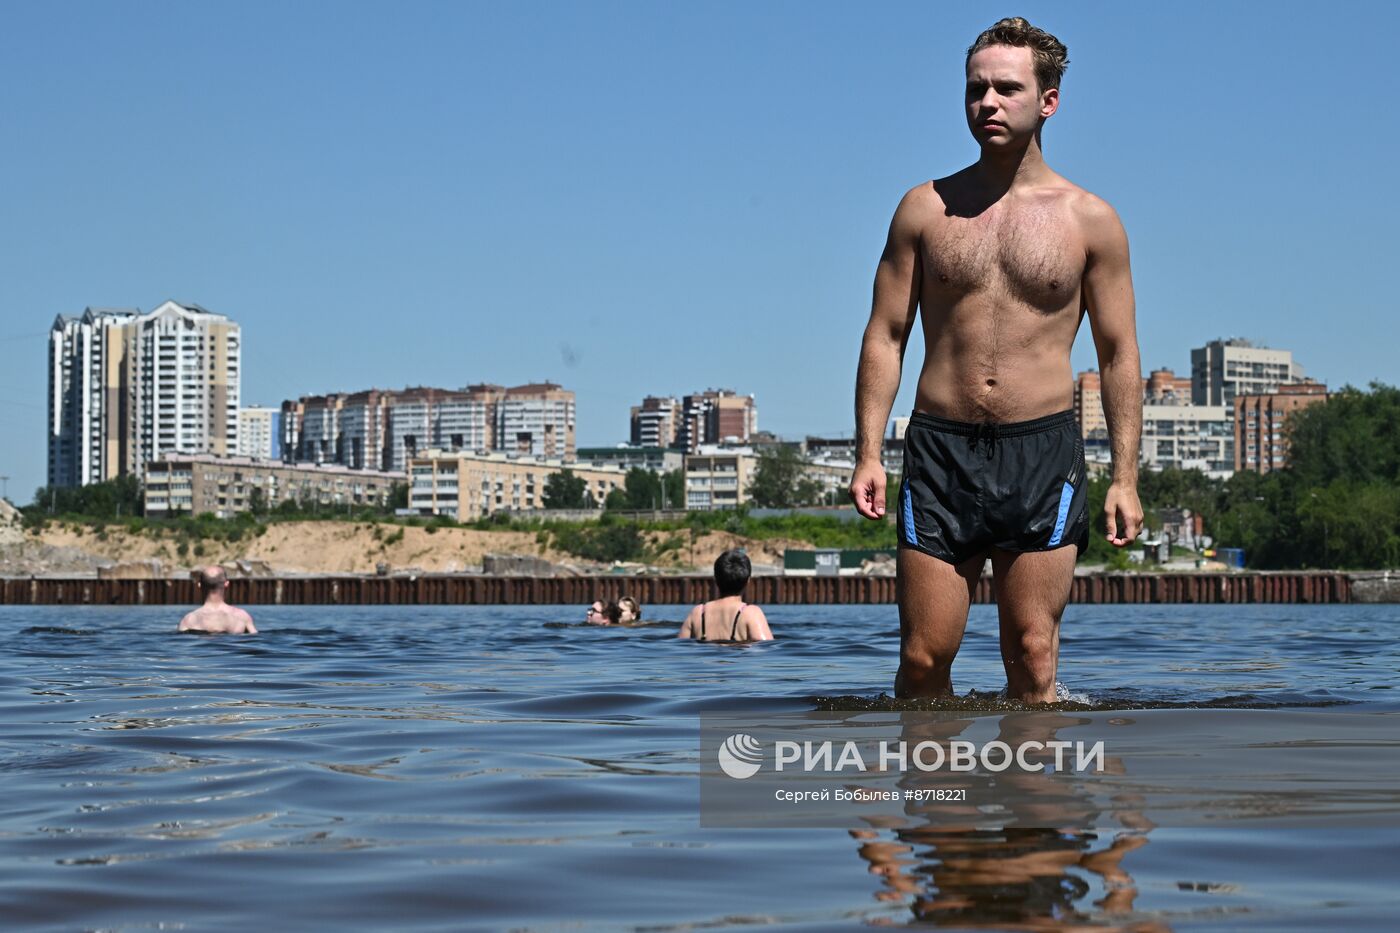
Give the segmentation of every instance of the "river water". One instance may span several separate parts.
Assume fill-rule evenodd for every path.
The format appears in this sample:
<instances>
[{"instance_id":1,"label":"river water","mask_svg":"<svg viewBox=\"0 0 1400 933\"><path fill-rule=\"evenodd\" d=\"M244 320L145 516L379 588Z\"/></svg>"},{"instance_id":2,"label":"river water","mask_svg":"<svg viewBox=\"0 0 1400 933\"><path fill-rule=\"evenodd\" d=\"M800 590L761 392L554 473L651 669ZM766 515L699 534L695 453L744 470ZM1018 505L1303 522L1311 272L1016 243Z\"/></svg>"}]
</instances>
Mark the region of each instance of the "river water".
<instances>
[{"instance_id":1,"label":"river water","mask_svg":"<svg viewBox=\"0 0 1400 933\"><path fill-rule=\"evenodd\" d=\"M674 640L674 625L623 629L580 627L581 607L252 607L261 636L175 636L179 610L119 607L0 607L0 927L22 929L289 929L328 926L403 930L829 928L917 925L954 929L1392 929L1400 906L1396 806L1367 797L1376 819L1267 828L1236 818L1068 834L1023 826L966 830L873 825L818 829L702 829L699 817L699 715L718 706L799 713L855 703L881 708L897 662L898 622L893 606L769 607L776 642L739 647ZM1257 723L1262 744L1276 744L1281 724L1300 746L1333 746L1397 758L1400 610L1389 606L1070 606L1063 627L1060 679L1094 710L1204 706L1237 739ZM958 693L992 694L1003 685L994 607L976 605L954 674ZM1301 792L1327 775L1267 774ZM651 614L680 620L680 607L648 607Z\"/></svg>"}]
</instances>

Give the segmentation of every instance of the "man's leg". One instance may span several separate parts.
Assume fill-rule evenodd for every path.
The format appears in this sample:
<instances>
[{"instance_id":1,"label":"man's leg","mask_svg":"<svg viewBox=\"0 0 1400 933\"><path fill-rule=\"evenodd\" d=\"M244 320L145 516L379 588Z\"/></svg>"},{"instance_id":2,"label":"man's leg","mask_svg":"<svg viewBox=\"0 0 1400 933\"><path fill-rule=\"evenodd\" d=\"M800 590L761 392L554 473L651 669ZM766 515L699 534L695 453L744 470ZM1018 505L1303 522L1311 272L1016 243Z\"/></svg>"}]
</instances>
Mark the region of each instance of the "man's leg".
<instances>
[{"instance_id":1,"label":"man's leg","mask_svg":"<svg viewBox=\"0 0 1400 933\"><path fill-rule=\"evenodd\" d=\"M1058 661L1059 623L1071 590L1078 548L1071 545L1048 551L1020 553L993 550L994 585L999 611L1001 651L1006 671L1009 698L1029 702L1054 702Z\"/></svg>"},{"instance_id":2,"label":"man's leg","mask_svg":"<svg viewBox=\"0 0 1400 933\"><path fill-rule=\"evenodd\" d=\"M909 547L901 547L897 559L897 590L900 610L901 656L895 683L895 695L899 698L952 696L951 667L964 633L970 602L984 562L982 554L956 566Z\"/></svg>"}]
</instances>

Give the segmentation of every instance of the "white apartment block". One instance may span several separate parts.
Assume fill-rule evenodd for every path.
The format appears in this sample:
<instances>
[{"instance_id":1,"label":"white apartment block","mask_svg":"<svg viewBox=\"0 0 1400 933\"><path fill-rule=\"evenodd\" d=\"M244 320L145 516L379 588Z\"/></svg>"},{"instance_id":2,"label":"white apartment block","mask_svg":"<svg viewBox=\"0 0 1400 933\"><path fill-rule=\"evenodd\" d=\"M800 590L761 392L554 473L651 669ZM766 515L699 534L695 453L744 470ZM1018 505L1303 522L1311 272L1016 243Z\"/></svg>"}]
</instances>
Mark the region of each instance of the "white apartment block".
<instances>
[{"instance_id":1,"label":"white apartment block","mask_svg":"<svg viewBox=\"0 0 1400 933\"><path fill-rule=\"evenodd\" d=\"M573 458L575 451L576 408L573 393L554 387L540 386L532 393L525 387L510 390L495 403L497 451L543 458Z\"/></svg>"},{"instance_id":2,"label":"white apartment block","mask_svg":"<svg viewBox=\"0 0 1400 933\"><path fill-rule=\"evenodd\" d=\"M168 301L129 324L128 347L135 373L132 412L136 428L136 452L128 470L140 475L147 463L173 452L229 454L236 448L241 362L241 329L227 318L192 304L187 306Z\"/></svg>"},{"instance_id":3,"label":"white apartment block","mask_svg":"<svg viewBox=\"0 0 1400 933\"><path fill-rule=\"evenodd\" d=\"M226 317L193 305L167 301L151 311L88 309L80 318L56 318L50 333L49 477L54 485L78 485L110 479L123 474L142 475L146 464L172 451L229 454L237 448L241 349L240 328Z\"/></svg>"},{"instance_id":4,"label":"white apartment block","mask_svg":"<svg viewBox=\"0 0 1400 933\"><path fill-rule=\"evenodd\" d=\"M1233 474L1235 465L1232 409L1222 405L1212 406L1181 404L1146 404L1143 409L1143 428L1141 446L1141 462L1146 469L1159 470L1167 468L1200 469L1214 478L1227 478Z\"/></svg>"},{"instance_id":5,"label":"white apartment block","mask_svg":"<svg viewBox=\"0 0 1400 933\"><path fill-rule=\"evenodd\" d=\"M393 471L405 470L408 460L430 449L486 451L490 446L488 425L490 406L487 400L458 393L411 389L396 394L387 411L388 456L386 466Z\"/></svg>"},{"instance_id":6,"label":"white apartment block","mask_svg":"<svg viewBox=\"0 0 1400 933\"><path fill-rule=\"evenodd\" d=\"M1191 401L1197 405L1222 406L1232 415L1235 396L1270 394L1280 386L1301 381L1305 378L1302 366L1294 361L1291 351L1258 347L1240 338L1211 340L1206 346L1192 350Z\"/></svg>"},{"instance_id":7,"label":"white apartment block","mask_svg":"<svg viewBox=\"0 0 1400 933\"><path fill-rule=\"evenodd\" d=\"M265 407L256 406L240 408L238 422L238 435L237 456L267 460L273 459L274 455L276 431L275 426L281 410Z\"/></svg>"},{"instance_id":8,"label":"white apartment block","mask_svg":"<svg viewBox=\"0 0 1400 933\"><path fill-rule=\"evenodd\" d=\"M407 460L430 450L477 452L496 451L535 456L573 458L576 409L573 392L549 383L506 388L486 383L454 390L426 387L308 396L282 403L281 458L289 462L333 463L355 468L403 471Z\"/></svg>"}]
</instances>

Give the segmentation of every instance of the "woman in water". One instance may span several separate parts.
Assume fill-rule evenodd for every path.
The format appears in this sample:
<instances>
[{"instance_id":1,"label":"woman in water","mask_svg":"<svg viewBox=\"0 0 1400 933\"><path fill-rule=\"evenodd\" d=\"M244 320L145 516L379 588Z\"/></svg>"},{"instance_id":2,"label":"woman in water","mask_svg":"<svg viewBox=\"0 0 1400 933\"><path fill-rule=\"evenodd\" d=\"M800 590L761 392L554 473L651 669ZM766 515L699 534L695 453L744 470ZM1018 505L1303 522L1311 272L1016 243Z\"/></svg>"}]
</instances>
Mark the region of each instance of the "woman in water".
<instances>
[{"instance_id":1,"label":"woman in water","mask_svg":"<svg viewBox=\"0 0 1400 933\"><path fill-rule=\"evenodd\" d=\"M678 633L678 637L714 642L737 642L771 640L773 636L761 607L744 603L743 594L751 574L751 562L743 550L734 549L725 552L718 557L714 566L714 576L720 597L692 609Z\"/></svg>"}]
</instances>

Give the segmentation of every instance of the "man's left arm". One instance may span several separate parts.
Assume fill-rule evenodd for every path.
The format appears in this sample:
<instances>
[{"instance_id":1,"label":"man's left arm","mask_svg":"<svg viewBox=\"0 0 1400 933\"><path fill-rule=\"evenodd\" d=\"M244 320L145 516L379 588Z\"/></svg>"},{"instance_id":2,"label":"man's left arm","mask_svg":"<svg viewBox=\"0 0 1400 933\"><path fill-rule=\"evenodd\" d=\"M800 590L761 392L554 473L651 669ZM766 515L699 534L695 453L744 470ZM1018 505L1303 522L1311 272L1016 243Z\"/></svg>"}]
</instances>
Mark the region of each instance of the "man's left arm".
<instances>
[{"instance_id":1,"label":"man's left arm","mask_svg":"<svg viewBox=\"0 0 1400 933\"><path fill-rule=\"evenodd\" d=\"M1143 514L1137 491L1142 421L1143 390L1127 236L1117 215L1107 203L1093 197L1085 212L1087 253L1084 280L1084 300L1099 361L1103 405L1112 450L1112 479L1105 503L1107 539L1116 547L1127 547L1142 530Z\"/></svg>"}]
</instances>

